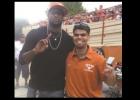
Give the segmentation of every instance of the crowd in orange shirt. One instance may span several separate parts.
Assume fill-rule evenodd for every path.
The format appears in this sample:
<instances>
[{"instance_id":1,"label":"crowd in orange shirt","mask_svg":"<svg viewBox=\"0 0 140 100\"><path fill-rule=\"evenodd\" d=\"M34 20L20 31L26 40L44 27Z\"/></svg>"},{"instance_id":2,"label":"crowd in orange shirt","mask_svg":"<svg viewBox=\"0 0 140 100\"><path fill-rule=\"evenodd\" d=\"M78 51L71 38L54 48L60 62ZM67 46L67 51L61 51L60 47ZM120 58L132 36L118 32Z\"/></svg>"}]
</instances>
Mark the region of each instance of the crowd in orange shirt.
<instances>
[{"instance_id":1,"label":"crowd in orange shirt","mask_svg":"<svg viewBox=\"0 0 140 100\"><path fill-rule=\"evenodd\" d=\"M80 13L73 16L68 16L64 18L64 20L63 24L66 25L70 25L74 24L78 22L83 22L87 23L96 22L103 20L104 17L106 21L107 20L121 19L122 17L122 4L115 6L109 8L103 9L103 5L100 5L98 10L97 8L94 9L96 10L88 13Z\"/></svg>"},{"instance_id":2,"label":"crowd in orange shirt","mask_svg":"<svg viewBox=\"0 0 140 100\"><path fill-rule=\"evenodd\" d=\"M122 19L122 5L120 4L121 5L114 6L109 8L103 9L103 5L101 5L100 4L99 9L95 8L95 11L84 13L80 13L73 16L68 16L64 17L64 19L63 24L66 25L70 25L74 24L78 22L82 22L89 23L101 21L104 19L107 20L113 20ZM40 26L45 26L47 25L47 21L41 21L35 24L38 24Z\"/></svg>"}]
</instances>

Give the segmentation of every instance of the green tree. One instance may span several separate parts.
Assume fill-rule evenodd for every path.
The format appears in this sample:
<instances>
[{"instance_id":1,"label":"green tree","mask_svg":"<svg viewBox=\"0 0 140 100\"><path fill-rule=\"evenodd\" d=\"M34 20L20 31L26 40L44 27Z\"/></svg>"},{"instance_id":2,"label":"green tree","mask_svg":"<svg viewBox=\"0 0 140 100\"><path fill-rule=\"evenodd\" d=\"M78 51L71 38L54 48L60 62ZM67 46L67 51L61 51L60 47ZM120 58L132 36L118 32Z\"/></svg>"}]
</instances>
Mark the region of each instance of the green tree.
<instances>
[{"instance_id":1,"label":"green tree","mask_svg":"<svg viewBox=\"0 0 140 100\"><path fill-rule=\"evenodd\" d=\"M77 14L81 12L85 12L87 11L83 8L82 3L83 2L62 2L67 9L68 11L68 15L71 16Z\"/></svg>"}]
</instances>

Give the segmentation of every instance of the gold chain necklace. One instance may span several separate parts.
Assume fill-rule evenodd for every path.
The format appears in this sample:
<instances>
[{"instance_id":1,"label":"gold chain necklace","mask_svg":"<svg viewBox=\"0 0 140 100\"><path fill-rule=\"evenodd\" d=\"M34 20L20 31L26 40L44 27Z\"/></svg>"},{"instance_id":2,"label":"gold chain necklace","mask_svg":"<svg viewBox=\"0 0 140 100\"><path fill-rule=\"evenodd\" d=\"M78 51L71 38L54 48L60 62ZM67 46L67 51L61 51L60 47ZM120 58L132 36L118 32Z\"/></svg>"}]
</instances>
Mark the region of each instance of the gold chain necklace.
<instances>
[{"instance_id":1,"label":"gold chain necklace","mask_svg":"<svg viewBox=\"0 0 140 100\"><path fill-rule=\"evenodd\" d=\"M62 31L61 29L60 38L58 44L56 47L53 47L51 43L50 38L48 41L50 46L52 50L57 50L60 45L62 38ZM54 40L56 41L56 37ZM48 31L48 30L47 29L47 31Z\"/></svg>"}]
</instances>

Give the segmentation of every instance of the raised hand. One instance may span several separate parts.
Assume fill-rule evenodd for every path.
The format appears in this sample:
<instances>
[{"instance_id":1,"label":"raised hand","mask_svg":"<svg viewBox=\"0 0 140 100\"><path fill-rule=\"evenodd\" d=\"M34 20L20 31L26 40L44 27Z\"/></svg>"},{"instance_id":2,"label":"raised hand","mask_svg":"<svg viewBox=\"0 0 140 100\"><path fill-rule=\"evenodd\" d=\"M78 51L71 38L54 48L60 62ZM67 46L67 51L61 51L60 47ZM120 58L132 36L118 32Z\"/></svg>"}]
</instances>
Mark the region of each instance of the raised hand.
<instances>
[{"instance_id":1,"label":"raised hand","mask_svg":"<svg viewBox=\"0 0 140 100\"><path fill-rule=\"evenodd\" d=\"M36 45L33 50L36 54L43 52L47 47L48 49L48 40L51 36L51 34L49 34L45 39L41 39Z\"/></svg>"}]
</instances>

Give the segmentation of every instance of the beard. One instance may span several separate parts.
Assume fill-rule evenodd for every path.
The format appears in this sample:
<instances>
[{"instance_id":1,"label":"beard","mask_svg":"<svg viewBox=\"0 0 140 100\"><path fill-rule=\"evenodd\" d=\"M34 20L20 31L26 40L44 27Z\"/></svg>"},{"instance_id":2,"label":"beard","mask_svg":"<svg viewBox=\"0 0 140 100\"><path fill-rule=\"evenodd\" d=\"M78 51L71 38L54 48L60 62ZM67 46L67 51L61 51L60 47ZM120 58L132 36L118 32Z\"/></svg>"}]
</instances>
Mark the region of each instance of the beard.
<instances>
[{"instance_id":1,"label":"beard","mask_svg":"<svg viewBox=\"0 0 140 100\"><path fill-rule=\"evenodd\" d=\"M49 25L51 25L53 27L60 27L62 25L62 21L58 20L59 21L49 21Z\"/></svg>"}]
</instances>

